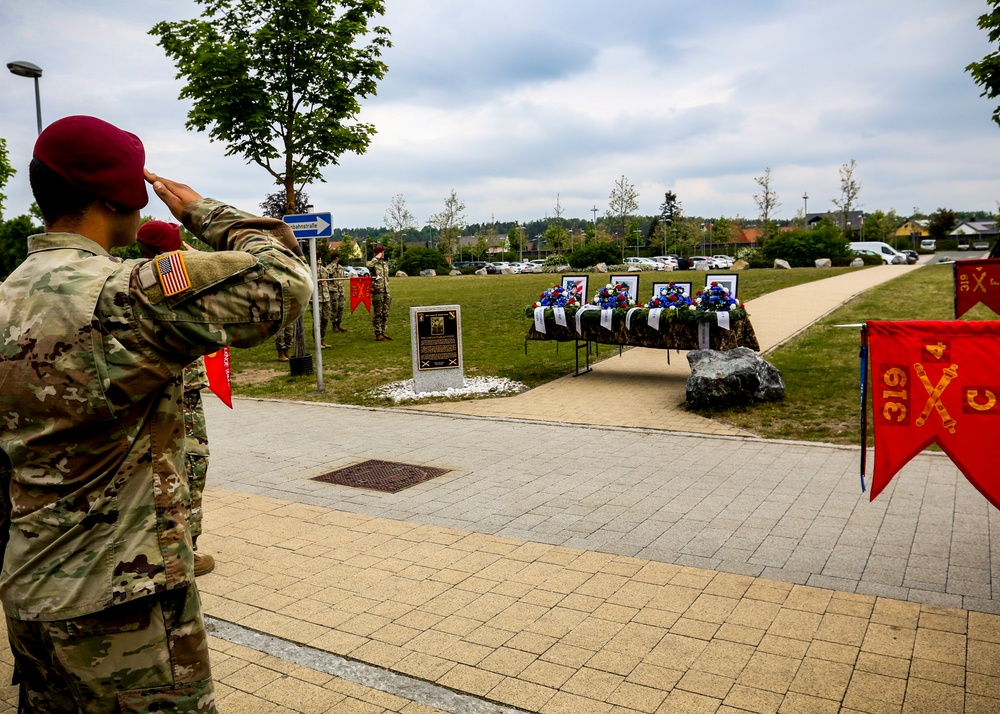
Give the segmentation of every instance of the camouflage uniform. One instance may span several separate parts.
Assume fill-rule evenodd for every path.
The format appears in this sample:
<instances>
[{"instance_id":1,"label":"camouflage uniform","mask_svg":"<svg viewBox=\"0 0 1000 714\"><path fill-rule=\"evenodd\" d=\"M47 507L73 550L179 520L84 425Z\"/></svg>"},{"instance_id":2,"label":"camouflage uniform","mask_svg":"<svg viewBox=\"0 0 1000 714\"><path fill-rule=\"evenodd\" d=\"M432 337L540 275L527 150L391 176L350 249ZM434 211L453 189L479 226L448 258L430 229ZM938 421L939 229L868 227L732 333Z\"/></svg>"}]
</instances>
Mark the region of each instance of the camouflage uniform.
<instances>
[{"instance_id":1,"label":"camouflage uniform","mask_svg":"<svg viewBox=\"0 0 1000 714\"><path fill-rule=\"evenodd\" d=\"M183 367L224 345L247 347L260 344L301 313L312 287L308 269L292 252L290 231L279 220L256 218L208 198L185 207L183 224L219 252L181 254L191 285L168 297L156 268L167 256L151 261L117 259L85 236L53 232L28 238L29 257L0 286L0 441L3 506L0 531L8 536L0 580L0 592L24 703L54 701L52 711L74 711L69 699L87 700L87 711L112 711L105 705L116 698L123 711L144 711L181 702L178 711L215 711L207 645L193 570L183 427Z\"/></svg>"},{"instance_id":2,"label":"camouflage uniform","mask_svg":"<svg viewBox=\"0 0 1000 714\"><path fill-rule=\"evenodd\" d=\"M294 339L294 330L293 325L288 325L280 329L275 336L275 345L279 358L283 353L286 357L291 351Z\"/></svg>"},{"instance_id":3,"label":"camouflage uniform","mask_svg":"<svg viewBox=\"0 0 1000 714\"><path fill-rule=\"evenodd\" d=\"M325 342L325 336L331 313L330 306L330 291L328 279L329 277L329 268L317 264L316 271L318 284L317 288L320 307L320 315L319 319L320 331L320 338L321 342Z\"/></svg>"},{"instance_id":4,"label":"camouflage uniform","mask_svg":"<svg viewBox=\"0 0 1000 714\"><path fill-rule=\"evenodd\" d=\"M385 335L386 327L391 300L388 281L389 273L388 262L378 257L368 261L367 266L371 273L372 280L371 284L372 302L372 322L376 338Z\"/></svg>"},{"instance_id":5,"label":"camouflage uniform","mask_svg":"<svg viewBox=\"0 0 1000 714\"><path fill-rule=\"evenodd\" d=\"M197 550L197 540L202 531L202 496L206 484L209 453L207 429L201 393L209 385L204 359L199 359L190 364L183 372L184 388L184 418L186 463L190 494L188 520L194 549Z\"/></svg>"},{"instance_id":6,"label":"camouflage uniform","mask_svg":"<svg viewBox=\"0 0 1000 714\"><path fill-rule=\"evenodd\" d=\"M334 329L339 330L342 323L345 300L345 276L343 266L338 262L327 267L328 277L334 279L327 284L329 287L331 310L331 323Z\"/></svg>"}]
</instances>

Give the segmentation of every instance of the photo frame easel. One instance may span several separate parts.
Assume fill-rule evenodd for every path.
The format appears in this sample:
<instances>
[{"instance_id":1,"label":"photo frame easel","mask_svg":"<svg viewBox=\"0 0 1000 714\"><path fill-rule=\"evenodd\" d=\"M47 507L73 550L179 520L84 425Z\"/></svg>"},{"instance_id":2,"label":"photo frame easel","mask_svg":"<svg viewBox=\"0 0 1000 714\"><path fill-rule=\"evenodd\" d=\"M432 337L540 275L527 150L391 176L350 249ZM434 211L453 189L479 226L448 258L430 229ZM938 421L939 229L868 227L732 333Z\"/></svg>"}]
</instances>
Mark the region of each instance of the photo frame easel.
<instances>
[{"instance_id":1,"label":"photo frame easel","mask_svg":"<svg viewBox=\"0 0 1000 714\"><path fill-rule=\"evenodd\" d=\"M636 273L630 273L626 274L613 274L608 277L611 284L623 284L628 287L629 297L638 302L640 299L638 295L639 285L639 275Z\"/></svg>"},{"instance_id":2,"label":"photo frame easel","mask_svg":"<svg viewBox=\"0 0 1000 714\"><path fill-rule=\"evenodd\" d=\"M677 287L682 287L684 295L691 297L692 293L692 283L688 282L671 281L667 282L654 282L652 289L652 297L658 296L660 288L668 287L672 284Z\"/></svg>"},{"instance_id":3,"label":"photo frame easel","mask_svg":"<svg viewBox=\"0 0 1000 714\"><path fill-rule=\"evenodd\" d=\"M580 285L581 288L577 295L578 299L581 303L586 303L591 299L588 290L588 275L565 275L561 277L561 286L567 290L571 290L571 286Z\"/></svg>"},{"instance_id":4,"label":"photo frame easel","mask_svg":"<svg viewBox=\"0 0 1000 714\"><path fill-rule=\"evenodd\" d=\"M717 275L710 275L706 276L706 280L705 287L708 288L714 282L725 286L732 298L737 298L738 279L738 275L734 274L729 274L723 275L719 274Z\"/></svg>"}]
</instances>

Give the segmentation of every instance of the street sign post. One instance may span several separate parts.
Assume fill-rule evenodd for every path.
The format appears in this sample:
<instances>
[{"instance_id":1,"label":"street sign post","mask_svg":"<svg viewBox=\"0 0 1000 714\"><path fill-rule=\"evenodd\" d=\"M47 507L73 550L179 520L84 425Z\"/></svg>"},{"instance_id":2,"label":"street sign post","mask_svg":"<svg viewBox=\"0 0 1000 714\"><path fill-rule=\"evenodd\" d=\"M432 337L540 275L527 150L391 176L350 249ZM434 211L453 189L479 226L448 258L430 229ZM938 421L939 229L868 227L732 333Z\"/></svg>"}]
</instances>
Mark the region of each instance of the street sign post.
<instances>
[{"instance_id":1,"label":"street sign post","mask_svg":"<svg viewBox=\"0 0 1000 714\"><path fill-rule=\"evenodd\" d=\"M313 277L314 287L312 300L313 306L313 325L314 347L316 355L317 393L324 393L323 382L322 343L320 335L319 315L320 311L318 286L316 238L331 238L333 234L333 223L331 213L325 213L284 215L283 220L292 230L297 239L307 239L309 244L309 251L310 271Z\"/></svg>"}]
</instances>

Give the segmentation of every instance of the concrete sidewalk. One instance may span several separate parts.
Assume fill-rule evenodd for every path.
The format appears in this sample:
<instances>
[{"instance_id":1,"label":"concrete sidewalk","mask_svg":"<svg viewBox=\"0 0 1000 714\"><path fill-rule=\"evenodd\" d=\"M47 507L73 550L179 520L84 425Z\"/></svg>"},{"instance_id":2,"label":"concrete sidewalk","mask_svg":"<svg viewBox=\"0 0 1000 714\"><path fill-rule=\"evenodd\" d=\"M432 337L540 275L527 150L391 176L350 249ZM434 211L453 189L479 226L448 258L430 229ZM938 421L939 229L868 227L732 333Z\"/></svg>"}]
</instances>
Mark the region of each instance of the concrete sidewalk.
<instances>
[{"instance_id":1,"label":"concrete sidewalk","mask_svg":"<svg viewBox=\"0 0 1000 714\"><path fill-rule=\"evenodd\" d=\"M631 350L580 379L567 378L517 397L409 410L244 400L228 411L211 398L207 404L212 453L202 549L217 556L218 568L198 581L212 633L212 656L222 712L407 712L665 713L670 712L1000 712L1000 578L1000 521L996 512L942 454L918 455L873 504L859 491L857 448L773 441L714 431L709 420L690 424L691 435L663 430L663 422L580 424L594 401L624 398L590 391L603 373L605 390L651 379L662 395L664 356L651 350ZM908 268L891 266L862 271L754 301L749 309L762 345L775 345L849 297ZM395 494L358 490L311 479L368 458L449 469L442 475ZM630 411L674 415L668 399L630 405ZM0 689L0 712L17 699L13 688ZM0 678L10 674L9 654L0 659ZM463 413L489 405L496 413Z\"/></svg>"}]
</instances>

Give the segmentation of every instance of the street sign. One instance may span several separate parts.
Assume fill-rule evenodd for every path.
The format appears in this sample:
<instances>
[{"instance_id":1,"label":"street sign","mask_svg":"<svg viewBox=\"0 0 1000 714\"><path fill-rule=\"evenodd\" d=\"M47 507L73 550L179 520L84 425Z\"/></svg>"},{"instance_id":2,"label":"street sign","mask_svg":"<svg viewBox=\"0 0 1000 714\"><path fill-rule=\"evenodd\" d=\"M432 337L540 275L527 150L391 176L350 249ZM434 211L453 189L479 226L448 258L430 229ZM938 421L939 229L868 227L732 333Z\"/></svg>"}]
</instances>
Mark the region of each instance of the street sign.
<instances>
[{"instance_id":1,"label":"street sign","mask_svg":"<svg viewBox=\"0 0 1000 714\"><path fill-rule=\"evenodd\" d=\"M317 213L315 214L296 214L283 216L283 221L291 227L296 238L328 238L333 236L333 225L331 213Z\"/></svg>"}]
</instances>

